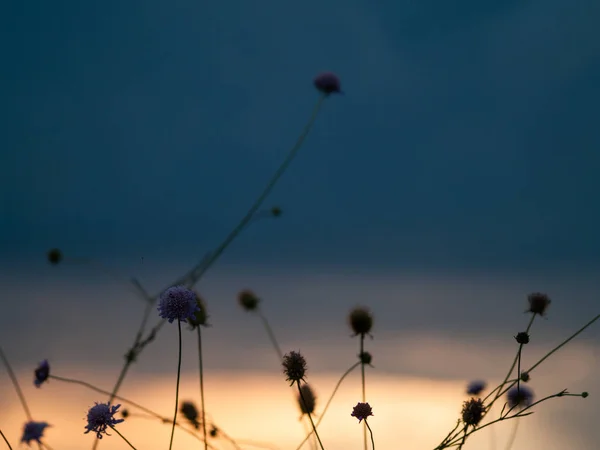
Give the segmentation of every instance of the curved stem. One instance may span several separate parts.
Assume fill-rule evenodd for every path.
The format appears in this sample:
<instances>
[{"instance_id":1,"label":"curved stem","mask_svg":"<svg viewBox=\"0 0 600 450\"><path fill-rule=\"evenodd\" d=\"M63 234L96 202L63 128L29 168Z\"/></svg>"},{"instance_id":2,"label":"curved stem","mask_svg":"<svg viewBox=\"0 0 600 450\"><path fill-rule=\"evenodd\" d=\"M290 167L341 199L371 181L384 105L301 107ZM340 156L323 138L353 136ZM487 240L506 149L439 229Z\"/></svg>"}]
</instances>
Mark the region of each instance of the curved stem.
<instances>
[{"instance_id":1,"label":"curved stem","mask_svg":"<svg viewBox=\"0 0 600 450\"><path fill-rule=\"evenodd\" d=\"M28 419L28 421L33 421L31 413L29 409L23 393L21 389L16 376L13 371L11 366L2 349L0 347L0 358L3 362L6 368L23 408Z\"/></svg>"},{"instance_id":2,"label":"curved stem","mask_svg":"<svg viewBox=\"0 0 600 450\"><path fill-rule=\"evenodd\" d=\"M170 441L169 450L171 450L173 442L175 428L178 409L178 405L179 387L181 370L182 350L181 322L180 320L177 320L178 326L178 360L177 377L176 388L175 409L171 433Z\"/></svg>"},{"instance_id":3,"label":"curved stem","mask_svg":"<svg viewBox=\"0 0 600 450\"><path fill-rule=\"evenodd\" d=\"M120 433L114 426L110 425L111 429L119 435L133 450L136 450L136 448Z\"/></svg>"},{"instance_id":4,"label":"curved stem","mask_svg":"<svg viewBox=\"0 0 600 450\"><path fill-rule=\"evenodd\" d=\"M6 437L2 431L3 430L0 430L0 434L4 440L6 444L10 450L13 450L12 447Z\"/></svg>"},{"instance_id":5,"label":"curved stem","mask_svg":"<svg viewBox=\"0 0 600 450\"><path fill-rule=\"evenodd\" d=\"M366 419L364 419L365 424L368 429L370 433L371 441L372 445L372 449L374 450L375 448L373 433Z\"/></svg>"}]
</instances>

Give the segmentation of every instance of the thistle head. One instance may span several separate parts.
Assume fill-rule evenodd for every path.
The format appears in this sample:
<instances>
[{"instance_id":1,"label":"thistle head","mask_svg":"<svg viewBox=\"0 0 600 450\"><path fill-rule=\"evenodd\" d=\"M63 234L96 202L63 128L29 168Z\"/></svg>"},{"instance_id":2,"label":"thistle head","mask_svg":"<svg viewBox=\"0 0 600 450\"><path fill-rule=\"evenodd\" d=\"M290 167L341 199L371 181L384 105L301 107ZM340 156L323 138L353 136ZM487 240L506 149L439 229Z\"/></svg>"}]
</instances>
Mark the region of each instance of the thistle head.
<instances>
[{"instance_id":1,"label":"thistle head","mask_svg":"<svg viewBox=\"0 0 600 450\"><path fill-rule=\"evenodd\" d=\"M539 314L540 316L544 316L551 302L550 298L545 293L535 292L528 295L529 309L525 312L530 312L534 314Z\"/></svg>"},{"instance_id":2,"label":"thistle head","mask_svg":"<svg viewBox=\"0 0 600 450\"><path fill-rule=\"evenodd\" d=\"M348 321L350 326L354 333L354 336L361 335L363 338L365 334L369 334L373 324L373 317L371 313L367 308L359 307L352 309L348 317Z\"/></svg>"},{"instance_id":3,"label":"thistle head","mask_svg":"<svg viewBox=\"0 0 600 450\"><path fill-rule=\"evenodd\" d=\"M283 371L286 376L286 380L291 382L290 385L292 385L296 382L304 381L304 377L306 373L306 360L300 353L292 350L289 354L284 355L282 363L283 367Z\"/></svg>"},{"instance_id":4,"label":"thistle head","mask_svg":"<svg viewBox=\"0 0 600 450\"><path fill-rule=\"evenodd\" d=\"M370 403L363 403L359 402L353 409L351 416L355 417L359 420L359 424L363 419L366 420L368 416L372 416L372 409L369 404Z\"/></svg>"},{"instance_id":5,"label":"thistle head","mask_svg":"<svg viewBox=\"0 0 600 450\"><path fill-rule=\"evenodd\" d=\"M462 419L465 424L471 426L476 426L481 420L483 416L485 409L484 402L480 399L475 399L473 398L469 400L464 402L461 414Z\"/></svg>"}]
</instances>

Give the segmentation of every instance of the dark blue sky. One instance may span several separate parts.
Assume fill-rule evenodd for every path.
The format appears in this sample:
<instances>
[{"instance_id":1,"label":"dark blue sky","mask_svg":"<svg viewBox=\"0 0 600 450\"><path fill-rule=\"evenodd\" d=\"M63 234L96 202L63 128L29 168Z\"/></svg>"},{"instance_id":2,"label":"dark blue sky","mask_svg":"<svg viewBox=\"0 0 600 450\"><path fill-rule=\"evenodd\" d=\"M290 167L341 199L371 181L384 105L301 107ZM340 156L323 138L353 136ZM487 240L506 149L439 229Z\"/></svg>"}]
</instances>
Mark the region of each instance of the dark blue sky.
<instances>
[{"instance_id":1,"label":"dark blue sky","mask_svg":"<svg viewBox=\"0 0 600 450\"><path fill-rule=\"evenodd\" d=\"M114 2L11 3L0 8L2 150L0 154L0 255L10 258L40 255L49 247L60 246L68 253L103 259L191 259L216 246L241 217L301 131L318 96L310 83L322 69L338 72L346 95L328 99L303 149L266 204L284 208L281 220L256 222L226 255L227 261L269 264L334 264L338 265L536 268L548 266L595 267L600 263L600 168L598 112L600 101L600 4L595 0L460 2L328 2L314 0L302 2Z\"/></svg>"}]
</instances>

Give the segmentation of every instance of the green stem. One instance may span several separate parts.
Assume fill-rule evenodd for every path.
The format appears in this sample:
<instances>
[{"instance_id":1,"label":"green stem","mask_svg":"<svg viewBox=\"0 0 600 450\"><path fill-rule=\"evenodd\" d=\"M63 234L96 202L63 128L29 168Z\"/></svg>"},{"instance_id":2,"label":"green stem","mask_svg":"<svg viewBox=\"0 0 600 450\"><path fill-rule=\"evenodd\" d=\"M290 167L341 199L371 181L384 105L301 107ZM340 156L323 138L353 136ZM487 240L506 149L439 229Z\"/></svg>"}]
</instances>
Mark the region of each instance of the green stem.
<instances>
[{"instance_id":1,"label":"green stem","mask_svg":"<svg viewBox=\"0 0 600 450\"><path fill-rule=\"evenodd\" d=\"M175 428L178 409L178 405L179 387L181 370L182 350L181 320L177 320L178 326L178 359L177 378L176 387L175 410L173 420L171 435L170 440L169 450L171 450L173 441Z\"/></svg>"},{"instance_id":2,"label":"green stem","mask_svg":"<svg viewBox=\"0 0 600 450\"><path fill-rule=\"evenodd\" d=\"M319 436L315 425L310 412L309 412L307 406L306 408L307 403L303 395L302 390L300 387L300 383L298 380L297 385L300 397L304 406L305 411L307 411L307 415L311 423L314 432L318 440L321 450L324 450L324 447Z\"/></svg>"},{"instance_id":3,"label":"green stem","mask_svg":"<svg viewBox=\"0 0 600 450\"><path fill-rule=\"evenodd\" d=\"M199 360L199 371L200 393L201 400L202 418L203 436L204 442L204 446L205 450L209 449L208 448L206 428L205 411L203 376L202 346L200 324L197 327L198 344Z\"/></svg>"}]
</instances>

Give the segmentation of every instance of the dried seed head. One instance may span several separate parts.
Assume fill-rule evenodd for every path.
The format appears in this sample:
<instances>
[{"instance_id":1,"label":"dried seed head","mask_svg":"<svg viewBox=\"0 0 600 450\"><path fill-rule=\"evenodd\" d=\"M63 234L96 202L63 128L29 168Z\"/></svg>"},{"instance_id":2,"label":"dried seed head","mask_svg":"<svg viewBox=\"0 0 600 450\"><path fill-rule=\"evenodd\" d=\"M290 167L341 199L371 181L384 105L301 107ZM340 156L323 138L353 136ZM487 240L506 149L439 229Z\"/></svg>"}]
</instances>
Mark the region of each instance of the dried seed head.
<instances>
[{"instance_id":1,"label":"dried seed head","mask_svg":"<svg viewBox=\"0 0 600 450\"><path fill-rule=\"evenodd\" d=\"M476 426L480 421L482 419L485 408L483 401L480 399L475 400L473 398L463 403L462 414L461 412L463 422L467 425L472 426Z\"/></svg>"},{"instance_id":2,"label":"dried seed head","mask_svg":"<svg viewBox=\"0 0 600 450\"><path fill-rule=\"evenodd\" d=\"M316 403L316 396L313 391L311 387L307 384L302 384L300 388L302 395L298 394L297 400L302 414L313 414L315 409Z\"/></svg>"},{"instance_id":3,"label":"dried seed head","mask_svg":"<svg viewBox=\"0 0 600 450\"><path fill-rule=\"evenodd\" d=\"M538 314L544 316L551 302L550 298L546 294L538 292L535 292L528 295L529 309L525 312L531 312L534 314Z\"/></svg>"},{"instance_id":4,"label":"dried seed head","mask_svg":"<svg viewBox=\"0 0 600 450\"><path fill-rule=\"evenodd\" d=\"M62 261L63 257L62 253L60 249L54 248L47 252L47 258L50 263L54 265L56 265Z\"/></svg>"},{"instance_id":5,"label":"dried seed head","mask_svg":"<svg viewBox=\"0 0 600 450\"><path fill-rule=\"evenodd\" d=\"M526 332L519 332L515 337L516 341L520 344L528 344L530 340L530 337L528 333Z\"/></svg>"},{"instance_id":6,"label":"dried seed head","mask_svg":"<svg viewBox=\"0 0 600 450\"><path fill-rule=\"evenodd\" d=\"M359 423L364 419L365 421L368 416L372 416L372 409L369 404L370 403L363 403L359 402L354 408L353 406L353 411L350 416L356 417L359 421Z\"/></svg>"},{"instance_id":7,"label":"dried seed head","mask_svg":"<svg viewBox=\"0 0 600 450\"><path fill-rule=\"evenodd\" d=\"M350 313L348 318L349 324L355 334L354 335L359 335L364 336L365 334L369 334L373 324L373 316L367 308L362 307L358 307L353 309Z\"/></svg>"},{"instance_id":8,"label":"dried seed head","mask_svg":"<svg viewBox=\"0 0 600 450\"><path fill-rule=\"evenodd\" d=\"M238 297L238 301L244 310L248 311L252 311L257 309L259 301L260 301L258 297L250 290L246 289L239 292Z\"/></svg>"},{"instance_id":9,"label":"dried seed head","mask_svg":"<svg viewBox=\"0 0 600 450\"><path fill-rule=\"evenodd\" d=\"M295 382L304 381L304 377L306 372L306 359L298 352L292 351L284 356L282 364L283 366L283 371L287 378L286 379L291 382L290 386Z\"/></svg>"},{"instance_id":10,"label":"dried seed head","mask_svg":"<svg viewBox=\"0 0 600 450\"><path fill-rule=\"evenodd\" d=\"M520 377L521 381L526 382L528 382L530 380L530 376L528 372L527 371L523 371Z\"/></svg>"}]
</instances>

